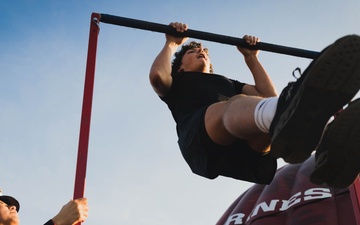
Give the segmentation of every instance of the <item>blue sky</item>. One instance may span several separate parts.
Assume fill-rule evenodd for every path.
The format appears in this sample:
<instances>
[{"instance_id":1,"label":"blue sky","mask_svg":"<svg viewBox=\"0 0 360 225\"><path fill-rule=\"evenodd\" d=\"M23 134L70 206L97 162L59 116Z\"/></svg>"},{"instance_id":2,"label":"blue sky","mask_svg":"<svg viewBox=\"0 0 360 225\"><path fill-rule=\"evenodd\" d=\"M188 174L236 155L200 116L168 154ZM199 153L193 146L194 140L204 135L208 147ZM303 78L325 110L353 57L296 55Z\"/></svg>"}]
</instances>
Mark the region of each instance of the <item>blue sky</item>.
<instances>
[{"instance_id":1,"label":"blue sky","mask_svg":"<svg viewBox=\"0 0 360 225\"><path fill-rule=\"evenodd\" d=\"M280 1L244 1L240 0L222 1L105 1L16 1L0 1L1 20L0 53L0 148L1 155L0 172L0 186L5 193L17 197L21 203L20 217L23 224L40 224L53 216L73 195L82 99L84 82L90 20L91 12L103 13L165 24L175 21L185 22L192 29L232 36L255 35L265 42L287 46L319 51L340 37L349 34L359 34L360 2L356 0ZM165 104L160 101L149 84L148 74L151 63L162 47L165 39L163 34L100 23L94 95L85 196L89 198L90 214L86 224L160 224L183 225L215 224L232 202L252 184L247 182L221 177L211 181L192 174L178 150L175 125ZM239 52L232 46L203 41L204 45L209 48L215 72L252 84L252 79ZM259 58L272 77L279 92L290 81L294 80L291 74L296 67L305 69L311 60L261 51Z\"/></svg>"}]
</instances>

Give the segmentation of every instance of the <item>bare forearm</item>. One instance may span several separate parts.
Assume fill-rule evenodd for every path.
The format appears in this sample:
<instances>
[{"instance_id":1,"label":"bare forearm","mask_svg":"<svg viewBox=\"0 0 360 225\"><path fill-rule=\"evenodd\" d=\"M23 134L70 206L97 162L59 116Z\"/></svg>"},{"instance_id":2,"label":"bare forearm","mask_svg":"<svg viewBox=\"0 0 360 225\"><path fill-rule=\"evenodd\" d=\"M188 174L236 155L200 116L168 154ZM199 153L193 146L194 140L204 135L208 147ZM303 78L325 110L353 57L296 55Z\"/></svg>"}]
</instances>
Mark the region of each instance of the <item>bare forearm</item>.
<instances>
[{"instance_id":1,"label":"bare forearm","mask_svg":"<svg viewBox=\"0 0 360 225\"><path fill-rule=\"evenodd\" d=\"M171 72L171 58L178 47L178 45L174 44L176 43L166 42L164 46L153 62L150 72L150 77L153 76L160 76L162 77L167 76L172 73Z\"/></svg>"},{"instance_id":2,"label":"bare forearm","mask_svg":"<svg viewBox=\"0 0 360 225\"><path fill-rule=\"evenodd\" d=\"M166 89L170 87L171 83L171 59L173 55L179 46L176 43L167 41L162 49L155 59L151 67L150 72L150 76L149 74L151 84L156 92L161 96L162 94L163 96L166 91Z\"/></svg>"},{"instance_id":3,"label":"bare forearm","mask_svg":"<svg viewBox=\"0 0 360 225\"><path fill-rule=\"evenodd\" d=\"M258 59L257 56L253 55L245 57L245 61L247 65L253 76L255 84L255 88L261 96L268 97L277 96L277 93L274 85L270 77Z\"/></svg>"}]
</instances>

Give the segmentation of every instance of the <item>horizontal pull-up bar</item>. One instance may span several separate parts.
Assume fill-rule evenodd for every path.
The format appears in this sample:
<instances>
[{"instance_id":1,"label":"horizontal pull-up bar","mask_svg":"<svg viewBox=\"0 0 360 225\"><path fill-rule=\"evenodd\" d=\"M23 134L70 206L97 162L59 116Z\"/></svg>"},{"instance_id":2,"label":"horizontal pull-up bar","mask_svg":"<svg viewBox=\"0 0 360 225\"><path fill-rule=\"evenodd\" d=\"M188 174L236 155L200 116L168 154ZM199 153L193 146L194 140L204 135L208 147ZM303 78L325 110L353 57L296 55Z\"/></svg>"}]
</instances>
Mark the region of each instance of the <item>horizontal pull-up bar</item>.
<instances>
[{"instance_id":1,"label":"horizontal pull-up bar","mask_svg":"<svg viewBox=\"0 0 360 225\"><path fill-rule=\"evenodd\" d=\"M313 59L318 56L319 52L312 51L301 49L283 46L261 42L260 42L255 46L250 46L246 43L244 39L222 35L206 32L189 29L182 33L178 32L170 26L157 23L150 22L138 20L105 14L100 14L100 22L111 24L152 31L169 34L175 36L188 37L231 45L244 47L278 53L307 58Z\"/></svg>"}]
</instances>

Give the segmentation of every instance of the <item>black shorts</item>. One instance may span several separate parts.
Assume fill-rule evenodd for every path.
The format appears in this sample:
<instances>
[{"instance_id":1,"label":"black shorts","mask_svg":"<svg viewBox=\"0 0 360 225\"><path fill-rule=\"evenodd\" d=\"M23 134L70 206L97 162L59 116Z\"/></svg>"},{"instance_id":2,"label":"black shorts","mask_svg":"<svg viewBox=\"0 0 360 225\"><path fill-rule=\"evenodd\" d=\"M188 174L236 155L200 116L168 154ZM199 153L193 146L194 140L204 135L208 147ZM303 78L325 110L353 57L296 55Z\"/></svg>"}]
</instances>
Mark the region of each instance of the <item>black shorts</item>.
<instances>
[{"instance_id":1,"label":"black shorts","mask_svg":"<svg viewBox=\"0 0 360 225\"><path fill-rule=\"evenodd\" d=\"M205 129L204 116L207 108L204 108L191 115L181 127L188 130L182 130L178 127L179 140L178 142L183 156L190 167L193 173L210 179L214 179L220 175L246 181L263 184L267 184L271 182L275 174L277 167L277 161L268 154L264 155L252 150L245 140L240 139L229 145L218 145L210 138Z\"/></svg>"}]
</instances>

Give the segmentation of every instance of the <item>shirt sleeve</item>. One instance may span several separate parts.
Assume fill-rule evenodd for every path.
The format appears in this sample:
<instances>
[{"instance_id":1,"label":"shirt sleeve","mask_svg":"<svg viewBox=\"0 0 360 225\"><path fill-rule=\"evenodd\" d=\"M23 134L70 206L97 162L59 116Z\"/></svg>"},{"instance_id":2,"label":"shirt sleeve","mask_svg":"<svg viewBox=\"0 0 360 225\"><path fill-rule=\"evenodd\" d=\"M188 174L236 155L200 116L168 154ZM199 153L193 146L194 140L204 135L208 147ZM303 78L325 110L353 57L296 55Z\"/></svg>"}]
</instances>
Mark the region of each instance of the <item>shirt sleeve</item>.
<instances>
[{"instance_id":1,"label":"shirt sleeve","mask_svg":"<svg viewBox=\"0 0 360 225\"><path fill-rule=\"evenodd\" d=\"M56 225L51 219L44 224L45 225Z\"/></svg>"},{"instance_id":2,"label":"shirt sleeve","mask_svg":"<svg viewBox=\"0 0 360 225\"><path fill-rule=\"evenodd\" d=\"M237 95L238 94L242 94L242 90L243 88L246 84L247 83L243 83L236 80L231 79L233 83L234 89Z\"/></svg>"}]
</instances>

